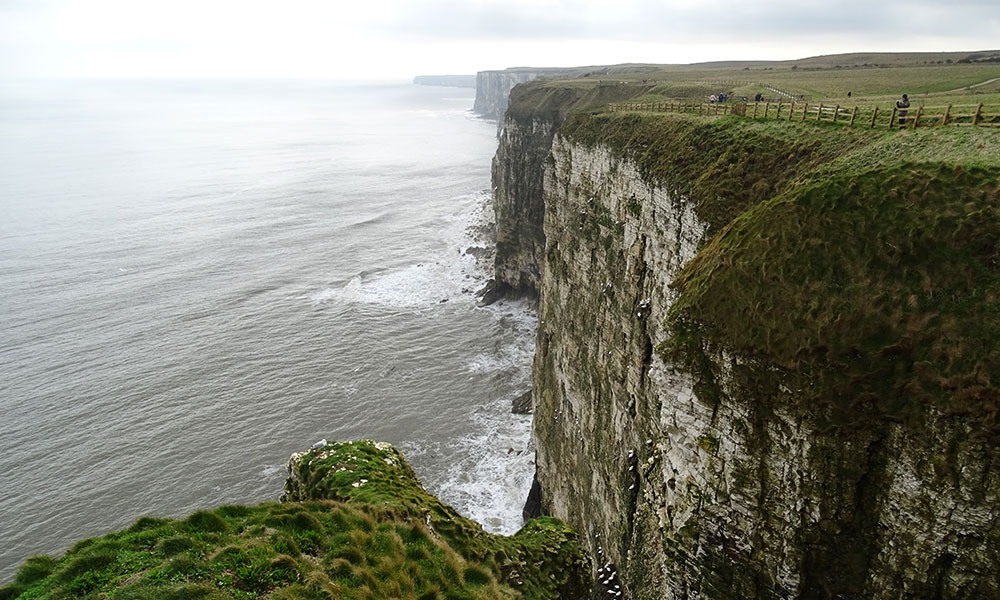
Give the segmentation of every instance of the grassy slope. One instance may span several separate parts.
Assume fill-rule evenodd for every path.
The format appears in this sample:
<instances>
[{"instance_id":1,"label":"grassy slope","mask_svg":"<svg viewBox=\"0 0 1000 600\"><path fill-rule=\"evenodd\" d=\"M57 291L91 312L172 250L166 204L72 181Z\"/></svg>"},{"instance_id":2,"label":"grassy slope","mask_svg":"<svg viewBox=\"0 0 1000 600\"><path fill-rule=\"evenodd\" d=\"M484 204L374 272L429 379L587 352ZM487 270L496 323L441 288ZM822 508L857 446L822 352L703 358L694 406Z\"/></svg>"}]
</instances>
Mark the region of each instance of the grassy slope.
<instances>
[{"instance_id":1,"label":"grassy slope","mask_svg":"<svg viewBox=\"0 0 1000 600\"><path fill-rule=\"evenodd\" d=\"M681 294L668 319L673 336L658 347L665 357L684 362L701 377L703 394L721 377L729 376L758 398L782 398L779 389L795 390L795 401L836 424L849 423L860 405L890 421L917 424L923 404L934 403L947 414L958 415L995 444L1000 443L1000 354L993 343L1000 335L1000 132L985 129L945 128L901 132L861 130L811 123L759 122L733 117L715 120L666 115L630 113L574 114L561 132L583 144L606 144L634 160L646 176L695 201L699 216L709 223L713 237L673 284ZM704 355L722 348L763 369L738 367L730 374L705 372Z\"/></svg>"},{"instance_id":2,"label":"grassy slope","mask_svg":"<svg viewBox=\"0 0 1000 600\"><path fill-rule=\"evenodd\" d=\"M35 557L25 562L11 585L0 589L0 598L41 599L76 598L153 599L175 600L200 598L347 599L401 598L490 600L495 599L584 597L589 589L589 570L573 533L555 519L531 520L516 536L494 536L424 491L401 455L391 447L370 442L332 444L301 456L282 502L253 506L225 506L212 511L199 511L183 520L143 518L124 531L78 543L63 558Z\"/></svg>"}]
</instances>

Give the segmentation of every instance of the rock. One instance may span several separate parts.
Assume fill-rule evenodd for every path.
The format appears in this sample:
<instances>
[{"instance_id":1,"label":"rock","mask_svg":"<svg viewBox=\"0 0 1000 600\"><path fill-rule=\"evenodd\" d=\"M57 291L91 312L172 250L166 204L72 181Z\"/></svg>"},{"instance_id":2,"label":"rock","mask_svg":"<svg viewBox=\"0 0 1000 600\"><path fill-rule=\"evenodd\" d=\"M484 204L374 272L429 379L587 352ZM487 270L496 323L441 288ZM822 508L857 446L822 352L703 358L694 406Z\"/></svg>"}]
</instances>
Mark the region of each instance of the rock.
<instances>
[{"instance_id":1,"label":"rock","mask_svg":"<svg viewBox=\"0 0 1000 600\"><path fill-rule=\"evenodd\" d=\"M522 516L526 521L543 515L542 494L541 486L538 480L536 468L536 472L522 511Z\"/></svg>"},{"instance_id":2,"label":"rock","mask_svg":"<svg viewBox=\"0 0 1000 600\"><path fill-rule=\"evenodd\" d=\"M477 246L471 246L465 250L464 254L472 256L476 258L481 258L488 255L493 251L489 248Z\"/></svg>"},{"instance_id":3,"label":"rock","mask_svg":"<svg viewBox=\"0 0 1000 600\"><path fill-rule=\"evenodd\" d=\"M512 401L512 405L511 412L514 414L532 414L532 393L530 390L520 395Z\"/></svg>"},{"instance_id":4,"label":"rock","mask_svg":"<svg viewBox=\"0 0 1000 600\"><path fill-rule=\"evenodd\" d=\"M476 292L476 296L481 298L480 299L477 306L484 307L493 304L501 299L502 295L497 287L496 281L493 279L489 279L483 288Z\"/></svg>"}]
</instances>

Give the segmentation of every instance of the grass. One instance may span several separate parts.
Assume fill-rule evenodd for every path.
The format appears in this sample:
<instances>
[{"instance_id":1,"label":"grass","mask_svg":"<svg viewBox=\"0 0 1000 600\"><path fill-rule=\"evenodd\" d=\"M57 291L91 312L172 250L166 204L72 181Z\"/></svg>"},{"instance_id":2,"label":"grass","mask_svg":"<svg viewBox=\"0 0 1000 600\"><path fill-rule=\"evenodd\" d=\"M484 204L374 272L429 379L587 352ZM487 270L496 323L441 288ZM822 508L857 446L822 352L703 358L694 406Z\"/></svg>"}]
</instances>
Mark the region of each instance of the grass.
<instances>
[{"instance_id":1,"label":"grass","mask_svg":"<svg viewBox=\"0 0 1000 600\"><path fill-rule=\"evenodd\" d=\"M549 518L531 521L513 537L491 535L426 492L400 454L390 446L364 441L331 445L294 457L295 476L289 480L283 502L199 511L182 520L143 518L126 530L79 543L61 558L39 556L27 560L10 585L0 588L0 598L39 599L90 598L164 600L238 598L362 600L387 598L473 600L583 597L589 589L589 568L573 532L560 522Z\"/></svg>"},{"instance_id":2,"label":"grass","mask_svg":"<svg viewBox=\"0 0 1000 600\"><path fill-rule=\"evenodd\" d=\"M906 163L856 174L836 176L777 196L747 210L705 247L673 284L680 294L667 319L674 336L659 348L666 357L696 368L692 358L724 348L745 360L778 369L736 369L733 387L757 399L795 402L831 425L864 424L872 416L918 428L929 404L948 416L959 416L991 445L1000 444L1000 354L992 343L1000 331L1000 168ZM797 391L791 396L773 392L778 386Z\"/></svg>"},{"instance_id":3,"label":"grass","mask_svg":"<svg viewBox=\"0 0 1000 600\"><path fill-rule=\"evenodd\" d=\"M778 98L768 87L776 88L806 100L847 100L847 92L855 102L879 103L890 101L906 93L916 102L948 103L953 100L968 101L971 96L987 95L986 102L994 102L1000 89L1000 81L979 85L1000 77L1000 61L962 64L969 55L965 53L902 53L837 55L792 61L711 63L688 65L644 65L642 72L626 73L619 69L606 75L594 74L587 78L535 81L534 86L590 88L599 86L620 88L617 94L636 96L649 93L668 98L689 98L704 99L712 93L728 93L735 98L742 96L752 98L759 92L770 98Z\"/></svg>"},{"instance_id":4,"label":"grass","mask_svg":"<svg viewBox=\"0 0 1000 600\"><path fill-rule=\"evenodd\" d=\"M988 128L930 128L911 131L874 130L821 123L753 120L739 117L709 118L658 113L606 113L594 111L574 113L564 124L560 133L586 145L605 144L636 163L645 177L696 201L700 218L708 223L712 232L720 229L748 208L793 187L839 174L859 173L878 165L922 161L984 166L1000 164L1000 135Z\"/></svg>"}]
</instances>

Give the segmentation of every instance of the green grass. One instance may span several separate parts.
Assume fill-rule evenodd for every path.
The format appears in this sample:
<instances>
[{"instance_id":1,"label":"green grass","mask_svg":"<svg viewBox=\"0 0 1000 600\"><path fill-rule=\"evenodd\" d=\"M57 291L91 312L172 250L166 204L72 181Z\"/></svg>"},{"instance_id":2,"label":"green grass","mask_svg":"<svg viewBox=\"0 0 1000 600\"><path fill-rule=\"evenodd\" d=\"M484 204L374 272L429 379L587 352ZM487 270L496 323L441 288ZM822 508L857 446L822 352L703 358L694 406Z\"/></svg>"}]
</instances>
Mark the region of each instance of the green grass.
<instances>
[{"instance_id":1,"label":"green grass","mask_svg":"<svg viewBox=\"0 0 1000 600\"><path fill-rule=\"evenodd\" d=\"M879 165L922 161L985 166L1000 164L1000 132L986 128L950 127L900 131L882 129L850 128L829 123L805 123L735 117L710 118L662 113L607 113L597 111L573 113L564 124L560 133L587 146L602 144L635 162L645 177L695 201L699 216L716 232L750 207L794 187L839 174L860 173Z\"/></svg>"},{"instance_id":2,"label":"green grass","mask_svg":"<svg viewBox=\"0 0 1000 600\"><path fill-rule=\"evenodd\" d=\"M34 557L24 563L12 584L0 589L0 598L41 599L84 598L163 600L206 598L342 599L421 598L477 600L583 597L589 589L589 568L573 532L560 522L549 518L532 521L512 537L492 535L424 491L401 455L391 446L365 442L334 444L296 457L294 478L289 480L284 502L245 506L226 506L210 511L199 511L182 520L144 518L119 533L80 542L62 558Z\"/></svg>"},{"instance_id":3,"label":"green grass","mask_svg":"<svg viewBox=\"0 0 1000 600\"><path fill-rule=\"evenodd\" d=\"M835 425L869 425L872 416L918 428L929 404L950 416L960 416L973 432L994 445L1000 444L1000 354L993 343L1000 331L1000 166L973 167L931 163L905 163L856 174L835 176L769 199L740 215L701 251L673 284L680 293L667 321L674 335L659 347L665 357L689 366L709 385L723 374L704 372L704 357L725 349L741 357L744 364L769 365L774 369L739 367L733 373L734 388L760 401L790 401ZM792 394L775 393L778 388L796 391Z\"/></svg>"}]
</instances>

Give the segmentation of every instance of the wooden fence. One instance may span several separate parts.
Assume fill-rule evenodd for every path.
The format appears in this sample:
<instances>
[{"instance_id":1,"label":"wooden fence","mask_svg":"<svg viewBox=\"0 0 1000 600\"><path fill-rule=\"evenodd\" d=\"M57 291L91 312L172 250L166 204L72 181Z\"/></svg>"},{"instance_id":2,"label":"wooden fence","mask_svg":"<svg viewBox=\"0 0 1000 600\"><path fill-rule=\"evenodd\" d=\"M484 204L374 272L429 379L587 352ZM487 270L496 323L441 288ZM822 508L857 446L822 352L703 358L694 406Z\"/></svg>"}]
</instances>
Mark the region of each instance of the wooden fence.
<instances>
[{"instance_id":1,"label":"wooden fence","mask_svg":"<svg viewBox=\"0 0 1000 600\"><path fill-rule=\"evenodd\" d=\"M758 119L778 119L792 121L815 121L836 123L853 126L900 128L912 128L949 125L954 126L973 126L1000 127L1000 107L985 107L983 103L962 105L920 106L903 109L873 106L863 107L855 105L849 107L832 104L801 102L709 103L695 103L680 101L665 101L652 103L618 103L609 105L612 112L670 112L706 115L725 115L729 114Z\"/></svg>"}]
</instances>

